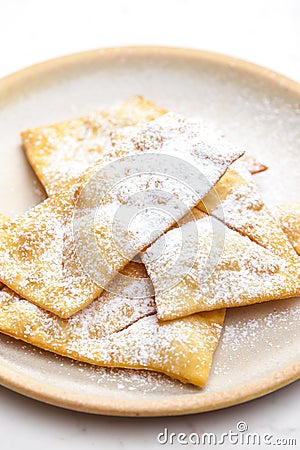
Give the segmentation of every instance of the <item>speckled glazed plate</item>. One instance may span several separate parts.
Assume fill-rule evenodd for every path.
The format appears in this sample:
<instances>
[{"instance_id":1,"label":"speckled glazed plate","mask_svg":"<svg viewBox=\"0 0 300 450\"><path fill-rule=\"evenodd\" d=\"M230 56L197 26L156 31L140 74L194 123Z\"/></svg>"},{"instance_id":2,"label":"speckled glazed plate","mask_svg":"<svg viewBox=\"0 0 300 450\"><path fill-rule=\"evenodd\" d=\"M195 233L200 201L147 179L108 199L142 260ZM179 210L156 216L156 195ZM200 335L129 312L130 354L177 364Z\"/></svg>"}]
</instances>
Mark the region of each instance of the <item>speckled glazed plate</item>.
<instances>
[{"instance_id":1,"label":"speckled glazed plate","mask_svg":"<svg viewBox=\"0 0 300 450\"><path fill-rule=\"evenodd\" d=\"M191 116L199 116L223 130L229 139L247 149L261 161L269 166L269 170L255 177L267 201L271 203L300 200L300 85L266 69L228 57L195 50L141 47L97 50L56 59L21 71L0 81L0 212L11 216L23 212L40 201L44 196L22 152L19 133L26 128L57 122L125 100L134 95L140 94L169 109ZM35 348L0 334L0 383L14 390L42 401L80 411L125 416L176 415L217 409L258 397L300 378L300 299L290 299L248 307L236 308L228 311L223 336L215 356L210 378L205 389L181 384L156 373L99 368L79 363Z\"/></svg>"}]
</instances>

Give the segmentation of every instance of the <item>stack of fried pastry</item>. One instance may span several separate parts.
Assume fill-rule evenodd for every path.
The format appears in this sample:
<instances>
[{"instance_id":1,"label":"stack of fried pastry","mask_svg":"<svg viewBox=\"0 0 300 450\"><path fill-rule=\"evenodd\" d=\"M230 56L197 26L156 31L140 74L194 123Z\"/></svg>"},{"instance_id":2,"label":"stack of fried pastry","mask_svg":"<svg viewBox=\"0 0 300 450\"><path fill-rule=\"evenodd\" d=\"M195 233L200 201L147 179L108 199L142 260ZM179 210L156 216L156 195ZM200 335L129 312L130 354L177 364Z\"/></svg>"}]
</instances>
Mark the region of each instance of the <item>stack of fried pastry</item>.
<instances>
[{"instance_id":1,"label":"stack of fried pastry","mask_svg":"<svg viewBox=\"0 0 300 450\"><path fill-rule=\"evenodd\" d=\"M12 220L0 216L0 331L46 350L81 361L100 366L152 370L166 374L175 379L201 386L207 382L214 354L221 336L226 309L300 295L300 203L267 207L253 182L253 174L268 169L243 151L204 130L203 125L167 111L138 96L119 106L55 125L28 130L22 133L24 150L30 163L48 195L47 199L26 213ZM79 197L93 177L109 163L121 157L143 153L173 154L174 147L179 149L181 158L187 157L205 176L206 181L186 200L191 214L178 210L172 219L144 222L134 246L121 253L115 247L105 221L95 225L94 230L99 251L106 256L105 264L93 260L102 281L101 285L84 270L80 263L72 231L75 207ZM172 270L182 232L186 237L186 250L181 259L181 268L190 267L178 281L178 272ZM103 216L127 201L126 195L117 199L110 195L103 209ZM129 281L121 293L117 278L118 273L125 275ZM197 256L191 265L189 256L195 246L195 226L197 231ZM175 196L180 197L179 186L169 180L168 185ZM118 244L126 246L128 234L120 232ZM156 186L161 180L152 174L151 183ZM218 258L211 258L212 240ZM138 279L147 280L144 292L138 292L143 286ZM149 292L149 276L155 291ZM159 252L162 245L166 251Z\"/></svg>"}]
</instances>

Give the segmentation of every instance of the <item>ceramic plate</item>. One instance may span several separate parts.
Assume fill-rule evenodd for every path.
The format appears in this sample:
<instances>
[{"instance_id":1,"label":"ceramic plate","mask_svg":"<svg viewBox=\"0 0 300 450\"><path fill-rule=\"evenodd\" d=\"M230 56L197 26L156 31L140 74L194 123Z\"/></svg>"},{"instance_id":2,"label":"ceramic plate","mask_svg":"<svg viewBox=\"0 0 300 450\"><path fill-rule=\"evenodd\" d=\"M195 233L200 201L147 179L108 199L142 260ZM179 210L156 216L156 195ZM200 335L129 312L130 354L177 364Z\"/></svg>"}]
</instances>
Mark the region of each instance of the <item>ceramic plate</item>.
<instances>
[{"instance_id":1,"label":"ceramic plate","mask_svg":"<svg viewBox=\"0 0 300 450\"><path fill-rule=\"evenodd\" d=\"M300 181L300 88L298 84L266 69L228 57L194 50L162 48L118 48L88 52L56 59L24 70L0 80L0 211L10 216L23 212L42 200L43 193L22 152L19 133L24 129L60 121L114 104L140 94L169 109L191 116L199 116L222 130L229 139L247 149L270 169L255 177L267 201L272 203L299 200ZM300 304L298 298L253 306L231 309L227 314L225 327L221 342L215 356L210 378L205 390L184 384L154 373L99 368L79 363L35 348L0 334L0 382L5 386L36 399L75 410L115 415L176 415L211 410L243 402L255 398L279 388L300 377Z\"/></svg>"}]
</instances>

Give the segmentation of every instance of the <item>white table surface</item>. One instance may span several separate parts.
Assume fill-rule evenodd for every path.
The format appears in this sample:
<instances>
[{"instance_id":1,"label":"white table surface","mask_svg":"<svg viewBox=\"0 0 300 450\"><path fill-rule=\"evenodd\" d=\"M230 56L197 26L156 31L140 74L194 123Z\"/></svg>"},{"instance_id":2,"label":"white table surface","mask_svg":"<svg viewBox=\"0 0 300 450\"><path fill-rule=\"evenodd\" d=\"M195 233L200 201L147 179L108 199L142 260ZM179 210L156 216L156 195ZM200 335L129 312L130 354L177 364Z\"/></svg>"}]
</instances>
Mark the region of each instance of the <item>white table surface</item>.
<instances>
[{"instance_id":1,"label":"white table surface","mask_svg":"<svg viewBox=\"0 0 300 450\"><path fill-rule=\"evenodd\" d=\"M127 0L44 0L0 0L0 77L37 62L61 55L93 48L121 45L167 45L200 48L225 53L267 66L300 81L300 1L296 0L151 0L147 1ZM212 432L220 434L231 429L235 431L237 422L246 421L249 432L268 433L280 438L284 437L297 438L298 446L281 446L281 448L300 448L300 380L287 387L265 397L246 404L215 412L175 418L134 419L103 417L71 412L39 403L0 387L0 450L67 449L147 449L169 447L157 444L157 434L167 427L170 432ZM227 443L220 448L244 448ZM175 444L169 448L196 448ZM263 449L271 446L262 445L245 447Z\"/></svg>"}]
</instances>

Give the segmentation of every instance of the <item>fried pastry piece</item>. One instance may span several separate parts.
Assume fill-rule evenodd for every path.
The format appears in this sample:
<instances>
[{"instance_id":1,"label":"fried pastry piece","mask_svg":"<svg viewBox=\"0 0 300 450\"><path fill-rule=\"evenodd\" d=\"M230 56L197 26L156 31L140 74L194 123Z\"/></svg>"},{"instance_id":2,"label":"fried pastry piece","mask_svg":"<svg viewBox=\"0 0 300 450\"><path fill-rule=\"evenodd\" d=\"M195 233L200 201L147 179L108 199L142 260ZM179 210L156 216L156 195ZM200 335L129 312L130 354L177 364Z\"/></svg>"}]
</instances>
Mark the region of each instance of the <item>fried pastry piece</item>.
<instances>
[{"instance_id":1,"label":"fried pastry piece","mask_svg":"<svg viewBox=\"0 0 300 450\"><path fill-rule=\"evenodd\" d=\"M286 204L278 205L277 209L279 222L283 230L286 234L290 242L298 254L300 256L300 202L295 203L290 203Z\"/></svg>"},{"instance_id":2,"label":"fried pastry piece","mask_svg":"<svg viewBox=\"0 0 300 450\"><path fill-rule=\"evenodd\" d=\"M251 155L245 154L241 159L241 160L244 164L247 170L253 175L267 170L268 168L267 166L259 162L255 157Z\"/></svg>"},{"instance_id":3,"label":"fried pastry piece","mask_svg":"<svg viewBox=\"0 0 300 450\"><path fill-rule=\"evenodd\" d=\"M215 188L196 206L201 210L222 220L226 225L242 234L262 246L273 251L278 256L294 259L295 253L287 238L286 234L282 230L272 212L264 202L255 185L252 178L247 170L238 161L229 169L216 185Z\"/></svg>"},{"instance_id":4,"label":"fried pastry piece","mask_svg":"<svg viewBox=\"0 0 300 450\"><path fill-rule=\"evenodd\" d=\"M95 282L87 268L83 268L77 248L79 244L75 241L73 227L74 199L59 194L52 196L23 215L11 221L7 219L0 228L0 278L5 285L37 305L64 318L69 317L86 306L103 291L103 284L107 285L112 279L129 261L121 254L117 253L113 255L109 252L106 260L102 262L97 260L98 255L83 249L88 255L90 265L96 270L104 283L100 285ZM110 244L107 240L103 239L103 253Z\"/></svg>"},{"instance_id":5,"label":"fried pastry piece","mask_svg":"<svg viewBox=\"0 0 300 450\"><path fill-rule=\"evenodd\" d=\"M90 166L98 160L104 148L111 146L114 141L122 138L124 127L140 125L145 122L153 120L163 115L166 111L141 97L135 97L130 100L115 107L74 119L50 126L36 128L27 130L22 133L23 146L28 159L37 176L43 185L48 195L52 194L66 188L71 184Z\"/></svg>"},{"instance_id":6,"label":"fried pastry piece","mask_svg":"<svg viewBox=\"0 0 300 450\"><path fill-rule=\"evenodd\" d=\"M5 224L0 231L0 280L14 291L36 304L64 318L69 317L92 302L102 291L118 272L144 248L162 234L188 211L200 201L223 174L229 165L240 156L243 152L210 136L203 140L202 130L197 123L187 121L180 116L168 114L146 124L130 137L120 141L76 181L69 190L55 194L22 216ZM181 171L185 156L189 162L189 168L194 164L196 172L200 174L201 184L197 183L193 192L185 187L189 183L190 171L181 174L183 179L178 180L168 174L144 173L144 166L136 178L141 178L140 186L132 184L131 177L123 190L116 192L107 188L108 195L103 207L98 209L99 184L114 181L114 175L119 175L119 170L111 172L109 162L119 163L119 156L137 155L150 153L150 160L156 164L157 156L152 156L154 152L167 157L167 163L170 155L180 157L180 164L175 167ZM139 186L141 194L139 208L144 212L133 225L133 229L128 229L126 221L129 216L135 217L137 208L136 204L131 204L131 194L136 192ZM156 214L163 207L172 214ZM151 193L151 207L155 207L149 209L147 192ZM113 223L117 210L123 212ZM73 229L80 223L78 234ZM159 193L152 193L157 191L157 182L160 187ZM114 223L118 227L117 231L113 227ZM134 175L137 168L133 167ZM131 164L126 170L131 170ZM168 196L164 197L167 189Z\"/></svg>"},{"instance_id":7,"label":"fried pastry piece","mask_svg":"<svg viewBox=\"0 0 300 450\"><path fill-rule=\"evenodd\" d=\"M168 320L182 317L198 312L253 304L271 300L292 297L300 294L300 277L299 266L290 260L276 255L270 250L258 245L247 237L229 228L217 219L200 212L195 222L189 222L184 224L179 228L172 229L150 246L142 255L142 260L153 283L158 316L160 320Z\"/></svg>"},{"instance_id":8,"label":"fried pastry piece","mask_svg":"<svg viewBox=\"0 0 300 450\"><path fill-rule=\"evenodd\" d=\"M5 222L0 229L0 279L6 285L34 303L62 317L66 318L89 303L100 294L102 288L92 281L88 275L82 268L78 259L74 243L72 227L73 209L73 204L64 200L62 196L53 196L14 220Z\"/></svg>"},{"instance_id":9,"label":"fried pastry piece","mask_svg":"<svg viewBox=\"0 0 300 450\"><path fill-rule=\"evenodd\" d=\"M100 158L104 150L112 146L117 141L124 136L134 132L134 127L155 119L166 113L166 110L141 97L135 97L130 100L115 107L102 111L50 126L30 129L22 133L23 146L28 159L37 176L49 195L66 188L72 184L83 172ZM248 170L253 174L267 169L267 167L259 162L253 156L246 154L242 159ZM206 127L202 125L204 136L207 132Z\"/></svg>"},{"instance_id":10,"label":"fried pastry piece","mask_svg":"<svg viewBox=\"0 0 300 450\"><path fill-rule=\"evenodd\" d=\"M173 378L200 386L204 386L208 378L213 356L220 337L225 314L225 310L194 315L180 320L161 323L156 317L154 300L150 297L127 297L105 292L89 306L68 319L62 319L22 298L6 287L0 291L0 331L11 336L52 352L81 361L101 366L152 370L166 374ZM140 275L144 270L142 265L137 269L130 263L127 268L127 276L133 271L135 276Z\"/></svg>"}]
</instances>

